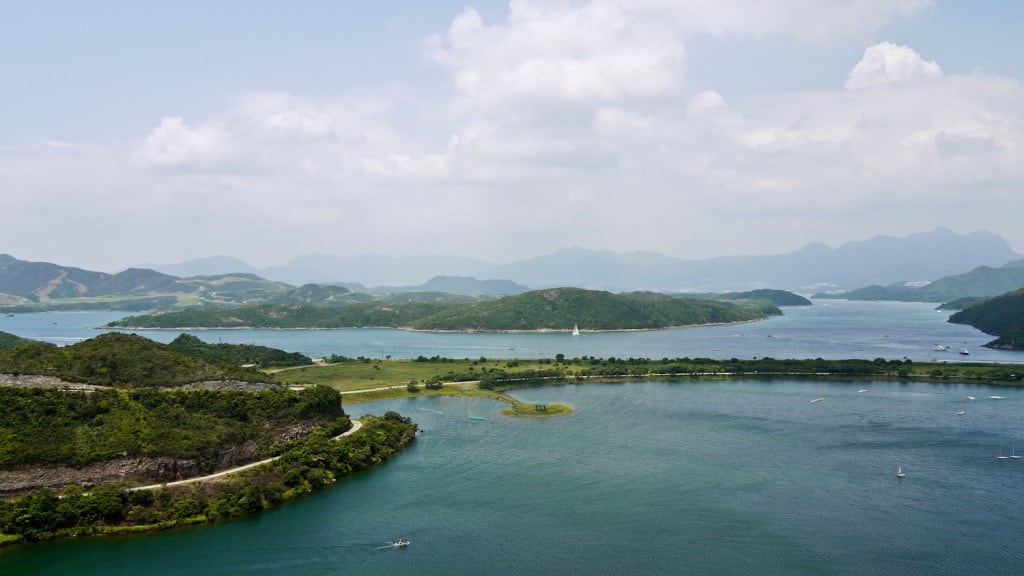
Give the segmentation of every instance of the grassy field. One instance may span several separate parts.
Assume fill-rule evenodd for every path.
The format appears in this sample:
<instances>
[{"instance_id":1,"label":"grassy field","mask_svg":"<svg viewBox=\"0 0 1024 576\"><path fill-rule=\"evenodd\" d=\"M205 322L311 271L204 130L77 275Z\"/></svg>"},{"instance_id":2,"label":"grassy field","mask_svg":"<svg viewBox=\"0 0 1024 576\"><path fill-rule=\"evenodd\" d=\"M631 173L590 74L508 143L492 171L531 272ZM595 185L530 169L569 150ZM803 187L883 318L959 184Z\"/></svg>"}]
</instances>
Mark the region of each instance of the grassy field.
<instances>
[{"instance_id":1,"label":"grassy field","mask_svg":"<svg viewBox=\"0 0 1024 576\"><path fill-rule=\"evenodd\" d=\"M853 382L874 379L1020 386L1024 380L1024 366L971 363L914 363L907 361L842 361L800 360L722 361L706 359L659 361L640 359L621 360L585 358L550 360L451 360L445 359L413 360L351 360L339 363L280 370L274 373L282 382L291 385L327 385L341 390L346 404L420 395L485 396L509 404L502 414L520 417L549 417L572 413L572 406L553 404L541 407L519 401L510 394L517 386L562 382L589 382L673 377L677 378L792 377L841 379ZM444 386L427 388L427 383L440 383Z\"/></svg>"},{"instance_id":2,"label":"grassy field","mask_svg":"<svg viewBox=\"0 0 1024 576\"><path fill-rule=\"evenodd\" d=\"M420 386L430 382L478 381L500 371L511 378L535 372L555 372L572 381L584 375L588 378L640 378L666 376L665 367L680 368L679 362L606 360L600 359L566 359L560 362L549 360L401 360L367 360L286 369L273 372L277 378L289 385L328 385L345 392L402 385L412 382ZM958 381L1002 385L1021 385L1024 380L1024 366L974 363L927 363L863 361L862 373L843 372L851 369L842 361L722 361L695 359L683 364L680 376L742 375L803 375L821 377L885 378L925 379L940 382Z\"/></svg>"},{"instance_id":3,"label":"grassy field","mask_svg":"<svg viewBox=\"0 0 1024 576\"><path fill-rule=\"evenodd\" d=\"M495 370L516 371L545 369L554 366L550 361L542 365L539 361L477 360L422 361L404 360L356 360L334 364L284 369L273 372L278 379L288 385L329 385L344 392L407 384L410 380L421 386L431 381L450 382L457 380L452 375L464 377L467 381L478 380L479 376Z\"/></svg>"}]
</instances>

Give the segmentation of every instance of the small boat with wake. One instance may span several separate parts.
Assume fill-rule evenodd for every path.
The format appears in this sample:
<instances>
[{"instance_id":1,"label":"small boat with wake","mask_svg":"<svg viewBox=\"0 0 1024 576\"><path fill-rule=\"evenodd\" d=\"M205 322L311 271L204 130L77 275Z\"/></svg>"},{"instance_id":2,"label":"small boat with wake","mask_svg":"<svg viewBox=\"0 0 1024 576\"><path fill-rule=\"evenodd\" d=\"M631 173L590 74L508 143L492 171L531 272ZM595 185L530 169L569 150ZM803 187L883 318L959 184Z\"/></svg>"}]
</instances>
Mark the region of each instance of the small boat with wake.
<instances>
[{"instance_id":1,"label":"small boat with wake","mask_svg":"<svg viewBox=\"0 0 1024 576\"><path fill-rule=\"evenodd\" d=\"M393 546L397 548L402 548L407 547L410 543L410 541L406 539L402 538L394 542Z\"/></svg>"}]
</instances>

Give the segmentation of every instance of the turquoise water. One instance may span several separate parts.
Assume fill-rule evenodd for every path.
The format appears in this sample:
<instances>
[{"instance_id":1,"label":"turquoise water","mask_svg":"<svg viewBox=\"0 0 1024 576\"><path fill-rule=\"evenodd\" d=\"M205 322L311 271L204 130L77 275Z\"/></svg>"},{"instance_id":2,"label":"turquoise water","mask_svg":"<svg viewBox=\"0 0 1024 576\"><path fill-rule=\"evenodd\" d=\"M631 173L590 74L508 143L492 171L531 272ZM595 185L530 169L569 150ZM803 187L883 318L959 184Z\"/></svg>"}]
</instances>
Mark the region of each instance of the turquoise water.
<instances>
[{"instance_id":1,"label":"turquoise water","mask_svg":"<svg viewBox=\"0 0 1024 576\"><path fill-rule=\"evenodd\" d=\"M312 497L247 520L150 536L66 541L0 550L0 572L7 574L424 574L757 574L762 575L1023 574L1024 460L996 460L997 451L1024 445L1024 390L948 384L737 380L570 385L520 390L523 400L572 403L576 410L571 416L537 421L497 416L500 405L490 400L426 397L350 406L355 415L394 409L414 417L424 430L414 445L387 464ZM385 544L403 536L413 543L403 550ZM898 465L908 474L902 482L893 476Z\"/></svg>"},{"instance_id":2,"label":"turquoise water","mask_svg":"<svg viewBox=\"0 0 1024 576\"><path fill-rule=\"evenodd\" d=\"M336 354L352 357L405 358L440 356L452 358L552 358L560 352L570 358L583 356L660 358L695 357L748 359L758 357L791 358L873 358L952 361L1024 362L1024 353L984 349L982 345L994 338L971 327L947 323L948 313L934 311L934 304L918 303L828 301L816 301L813 306L784 308L784 316L749 324L689 328L644 332L586 332L576 339L566 333L526 334L448 334L379 329L260 331L248 330L205 330L191 333L208 342L259 344L318 357ZM128 314L106 312L71 312L0 316L0 330L63 345L99 334L96 328ZM178 335L178 331L140 331L146 337L167 343ZM951 345L952 352L934 352L932 348L935 344ZM969 348L970 357L963 357L955 352L961 347Z\"/></svg>"},{"instance_id":3,"label":"turquoise water","mask_svg":"<svg viewBox=\"0 0 1024 576\"><path fill-rule=\"evenodd\" d=\"M566 385L517 391L523 400L571 403L577 411L569 417L524 421L496 415L501 405L485 399L419 398L347 407L355 415L395 409L414 418L424 430L416 443L389 463L300 502L242 521L153 535L58 542L0 550L0 574L285 574L794 574L1023 574L1024 460L996 460L998 451L1024 453L1024 390L945 384L871 382L745 381ZM932 345L968 346L975 361L1024 362L1024 354L982 349L990 337L970 327L949 324L927 304L828 301L785 310L786 316L752 324L631 333L538 334L434 334L384 330L278 331L195 331L205 341L261 344L309 354L407 358L438 355L449 357L650 357L901 358L960 361L960 354L932 352ZM95 328L125 314L89 312L0 316L0 331L67 345L99 333ZM144 336L168 343L178 332L145 331ZM387 543L403 536L413 542L407 549L390 548ZM893 476L898 465L908 474L901 482Z\"/></svg>"}]
</instances>

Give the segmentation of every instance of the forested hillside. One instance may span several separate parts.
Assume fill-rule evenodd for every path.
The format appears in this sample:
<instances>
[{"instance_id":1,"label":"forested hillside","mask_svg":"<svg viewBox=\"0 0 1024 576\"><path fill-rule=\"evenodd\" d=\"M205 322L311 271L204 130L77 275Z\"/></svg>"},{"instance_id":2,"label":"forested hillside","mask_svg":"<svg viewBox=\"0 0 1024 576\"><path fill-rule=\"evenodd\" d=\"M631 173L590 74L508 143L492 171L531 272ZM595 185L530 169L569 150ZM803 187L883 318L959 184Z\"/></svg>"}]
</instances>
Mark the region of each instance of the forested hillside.
<instances>
[{"instance_id":1,"label":"forested hillside","mask_svg":"<svg viewBox=\"0 0 1024 576\"><path fill-rule=\"evenodd\" d=\"M196 382L215 380L237 380L247 382L275 382L272 377L259 371L223 363L214 363L189 356L170 347L136 335L116 333L107 333L64 348L39 342L0 350L0 373L19 375L42 375L55 377L68 382L124 387L176 386Z\"/></svg>"},{"instance_id":2,"label":"forested hillside","mask_svg":"<svg viewBox=\"0 0 1024 576\"><path fill-rule=\"evenodd\" d=\"M607 292L569 288L558 288L530 292L486 302L460 303L366 303L337 308L278 305L258 305L227 309L206 308L130 317L111 323L112 327L161 328L218 327L289 328L393 327L426 330L470 331L535 330L571 330L574 325L587 330L655 329L675 326L746 321L762 319L771 314L782 314L776 306L764 303L739 303L692 299L652 293L612 294Z\"/></svg>"},{"instance_id":3,"label":"forested hillside","mask_svg":"<svg viewBox=\"0 0 1024 576\"><path fill-rule=\"evenodd\" d=\"M299 353L287 352L278 349L261 346L245 344L228 344L224 343L208 344L196 337L188 334L181 334L169 344L169 347L190 356L211 362L218 362L236 365L254 365L258 368L274 368L296 366L311 364L313 359Z\"/></svg>"},{"instance_id":4,"label":"forested hillside","mask_svg":"<svg viewBox=\"0 0 1024 576\"><path fill-rule=\"evenodd\" d=\"M268 451L284 432L298 423L326 422L344 415L338 391L324 386L298 391L278 388L256 392L234 391L133 389L129 390L103 389L90 392L71 392L55 389L0 387L0 471L30 466L64 466L77 467L123 457L166 457L195 460L198 472L213 471L223 451L248 443L254 443L259 454Z\"/></svg>"},{"instance_id":5,"label":"forested hillside","mask_svg":"<svg viewBox=\"0 0 1024 576\"><path fill-rule=\"evenodd\" d=\"M997 340L990 342L986 346L997 348L1024 350L1024 289L1019 289L972 305L952 315L949 322L971 325L986 333L999 336Z\"/></svg>"}]
</instances>

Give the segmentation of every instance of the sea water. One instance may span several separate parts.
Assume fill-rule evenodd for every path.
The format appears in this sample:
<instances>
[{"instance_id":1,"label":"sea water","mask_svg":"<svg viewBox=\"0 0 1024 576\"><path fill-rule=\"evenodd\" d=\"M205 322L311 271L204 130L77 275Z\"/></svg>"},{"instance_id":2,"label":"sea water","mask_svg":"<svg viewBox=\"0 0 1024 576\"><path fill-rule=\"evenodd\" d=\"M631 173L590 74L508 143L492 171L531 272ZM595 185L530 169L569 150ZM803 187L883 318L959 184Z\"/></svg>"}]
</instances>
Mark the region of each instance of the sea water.
<instances>
[{"instance_id":1,"label":"sea water","mask_svg":"<svg viewBox=\"0 0 1024 576\"><path fill-rule=\"evenodd\" d=\"M424 397L345 407L353 415L396 410L415 419L424 430L413 445L386 464L298 502L240 521L135 537L93 538L0 549L0 574L479 574L1024 574L1024 554L1018 538L1024 531L1024 460L997 460L996 454L1024 453L1024 390L950 384L745 379L572 385L517 390L523 401L572 403L573 415L541 420L499 417L500 403L483 399ZM629 333L538 334L437 334L374 329L297 331L208 330L192 332L206 341L260 344L308 354L406 358L437 355L456 358L577 357L847 358L1023 362L1024 353L982 349L990 337L970 327L950 324L928 304L821 301L810 307L786 308L784 316L750 324ZM125 313L69 312L0 317L0 330L63 345L100 334L96 328ZM168 343L177 331L141 331L144 336ZM388 546L401 537L413 542L405 549ZM952 345L954 352L933 352L934 344ZM954 353L961 345L972 351L968 359ZM894 476L898 466L908 475L901 481Z\"/></svg>"},{"instance_id":2,"label":"sea water","mask_svg":"<svg viewBox=\"0 0 1024 576\"><path fill-rule=\"evenodd\" d=\"M382 329L306 330L204 330L188 332L209 343L257 344L319 357L335 354L349 357L386 358L446 357L451 358L553 358L560 353L571 359L586 356L605 358L682 358L748 359L765 357L810 359L877 358L928 361L1024 362L1024 352L984 349L983 344L995 338L969 326L947 323L949 313L934 310L934 304L917 303L816 300L812 306L782 308L785 315L754 323L635 332L591 332L581 325L581 337L570 336L571 327L556 333L437 333ZM97 328L129 314L122 312L62 312L0 316L0 331L63 345L72 344L103 332ZM147 330L136 333L167 344L181 331ZM937 352L932 349L937 344L951 347L947 352ZM971 354L965 357L956 352L965 347Z\"/></svg>"},{"instance_id":3,"label":"sea water","mask_svg":"<svg viewBox=\"0 0 1024 576\"><path fill-rule=\"evenodd\" d=\"M415 443L386 464L298 502L244 520L137 537L93 538L0 549L0 574L273 574L282 575L361 574L479 575L616 574L900 575L1023 574L1024 556L1019 536L1024 528L1024 460L997 460L997 453L1024 449L1024 390L950 384L745 379L570 385L517 390L524 401L570 403L576 410L569 416L546 419L517 419L497 415L502 404L484 399L421 397L347 407L355 415L394 409L414 417L423 429ZM400 537L412 541L405 549L388 546ZM903 480L894 477L898 466L907 474Z\"/></svg>"}]
</instances>

